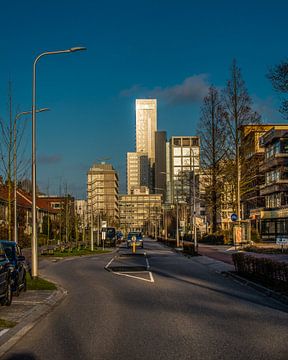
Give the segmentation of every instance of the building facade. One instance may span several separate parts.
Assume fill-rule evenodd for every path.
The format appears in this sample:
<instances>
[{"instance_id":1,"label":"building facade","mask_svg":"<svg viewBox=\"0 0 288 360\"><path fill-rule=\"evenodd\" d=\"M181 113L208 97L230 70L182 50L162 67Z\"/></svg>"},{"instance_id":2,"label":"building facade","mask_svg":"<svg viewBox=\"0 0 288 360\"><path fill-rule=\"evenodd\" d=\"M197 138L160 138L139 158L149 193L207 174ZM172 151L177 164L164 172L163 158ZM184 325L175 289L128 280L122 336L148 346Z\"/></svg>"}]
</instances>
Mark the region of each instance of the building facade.
<instances>
[{"instance_id":1,"label":"building facade","mask_svg":"<svg viewBox=\"0 0 288 360\"><path fill-rule=\"evenodd\" d=\"M288 125L279 125L274 127L264 135L260 139L261 146L265 147L265 157L260 167L260 171L265 175L265 182L260 188L260 192L261 196L265 197L265 208L260 209L252 215L260 217L260 230L262 240L274 241L279 236L288 235Z\"/></svg>"},{"instance_id":2,"label":"building facade","mask_svg":"<svg viewBox=\"0 0 288 360\"><path fill-rule=\"evenodd\" d=\"M152 234L159 233L160 225L162 218L162 194L150 194L148 187L141 187L137 188L134 188L131 194L124 195L120 195L119 198L120 222L120 227L126 235L129 231L141 231L146 234Z\"/></svg>"},{"instance_id":3,"label":"building facade","mask_svg":"<svg viewBox=\"0 0 288 360\"><path fill-rule=\"evenodd\" d=\"M102 220L106 220L108 226L113 226L119 223L118 196L118 175L111 164L100 163L102 164L94 164L89 170L87 174L87 197L88 209L90 217L90 223L91 221L91 216L96 219L100 216Z\"/></svg>"},{"instance_id":4,"label":"building facade","mask_svg":"<svg viewBox=\"0 0 288 360\"><path fill-rule=\"evenodd\" d=\"M157 130L157 99L137 99L135 104L136 108L136 152L145 154L148 158L148 186L151 192L155 186L154 171L155 173L155 133Z\"/></svg>"},{"instance_id":5,"label":"building facade","mask_svg":"<svg viewBox=\"0 0 288 360\"><path fill-rule=\"evenodd\" d=\"M149 183L149 166L148 157L146 153L128 152L127 155L127 193L131 195L131 193L135 187L144 186L148 187Z\"/></svg>"},{"instance_id":6,"label":"building facade","mask_svg":"<svg viewBox=\"0 0 288 360\"><path fill-rule=\"evenodd\" d=\"M260 164L264 161L265 153L265 149L260 143L260 139L265 133L273 128L273 125L265 124L253 124L249 125L244 125L240 127L240 140L241 144L240 148L241 168L241 184L240 188L241 198L241 208L242 210L241 219L250 219L250 212L255 209L261 208L265 206L265 200L264 196L260 194L260 188L265 182L265 174L260 171Z\"/></svg>"},{"instance_id":7,"label":"building facade","mask_svg":"<svg viewBox=\"0 0 288 360\"><path fill-rule=\"evenodd\" d=\"M193 171L195 175L195 179L199 175L200 167L200 144L199 137L195 136L174 136L170 138L169 155L170 159L169 164L170 168L169 172L170 178L170 190L169 192L171 197L169 200L170 203L175 203L176 201L180 201L190 203L191 201L193 190ZM199 193L199 184L198 186L198 190L195 191Z\"/></svg>"},{"instance_id":8,"label":"building facade","mask_svg":"<svg viewBox=\"0 0 288 360\"><path fill-rule=\"evenodd\" d=\"M154 192L157 193L161 193L163 196L163 200L165 203L166 199L166 175L167 171L166 166L166 131L157 131L155 134L155 187Z\"/></svg>"}]
</instances>

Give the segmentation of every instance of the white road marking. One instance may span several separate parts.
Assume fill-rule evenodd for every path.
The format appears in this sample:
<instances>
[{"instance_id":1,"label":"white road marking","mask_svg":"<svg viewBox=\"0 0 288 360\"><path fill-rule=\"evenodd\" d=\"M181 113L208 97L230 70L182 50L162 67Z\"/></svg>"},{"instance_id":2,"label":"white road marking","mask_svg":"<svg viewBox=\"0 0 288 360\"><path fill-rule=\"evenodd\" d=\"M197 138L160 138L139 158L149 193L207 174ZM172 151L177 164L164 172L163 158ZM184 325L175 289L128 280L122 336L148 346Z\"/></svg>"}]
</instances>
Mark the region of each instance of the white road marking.
<instances>
[{"instance_id":1,"label":"white road marking","mask_svg":"<svg viewBox=\"0 0 288 360\"><path fill-rule=\"evenodd\" d=\"M140 280L148 282L153 283L155 282L152 273L149 271L137 271L137 274L149 274L149 279L146 279L138 276L132 275L130 274L132 273L120 272L116 271L118 272L112 270L112 273L120 276L124 276ZM114 256L106 265L104 268L108 270L111 264L117 256ZM147 270L151 269L150 268L150 265L147 257L146 252L144 252L146 263Z\"/></svg>"},{"instance_id":2,"label":"white road marking","mask_svg":"<svg viewBox=\"0 0 288 360\"><path fill-rule=\"evenodd\" d=\"M150 279L147 279L133 275L127 273L121 272L112 272L115 274L120 276L124 276L140 280L148 282L154 283L154 279L152 273L150 272L148 272L150 277ZM147 272L143 272L141 273L145 273ZM138 271L137 273L139 273Z\"/></svg>"},{"instance_id":3,"label":"white road marking","mask_svg":"<svg viewBox=\"0 0 288 360\"><path fill-rule=\"evenodd\" d=\"M0 332L0 337L4 335L4 334L11 329L8 328L4 328L6 329L2 329Z\"/></svg>"},{"instance_id":4,"label":"white road marking","mask_svg":"<svg viewBox=\"0 0 288 360\"><path fill-rule=\"evenodd\" d=\"M109 269L108 268L111 264L115 258L115 255L108 263L105 267L105 269Z\"/></svg>"},{"instance_id":5,"label":"white road marking","mask_svg":"<svg viewBox=\"0 0 288 360\"><path fill-rule=\"evenodd\" d=\"M146 255L146 254L145 252L146 266L148 271L150 269L150 265L148 259Z\"/></svg>"},{"instance_id":6,"label":"white road marking","mask_svg":"<svg viewBox=\"0 0 288 360\"><path fill-rule=\"evenodd\" d=\"M149 271L150 279L153 284L155 282L153 276L152 272Z\"/></svg>"}]
</instances>

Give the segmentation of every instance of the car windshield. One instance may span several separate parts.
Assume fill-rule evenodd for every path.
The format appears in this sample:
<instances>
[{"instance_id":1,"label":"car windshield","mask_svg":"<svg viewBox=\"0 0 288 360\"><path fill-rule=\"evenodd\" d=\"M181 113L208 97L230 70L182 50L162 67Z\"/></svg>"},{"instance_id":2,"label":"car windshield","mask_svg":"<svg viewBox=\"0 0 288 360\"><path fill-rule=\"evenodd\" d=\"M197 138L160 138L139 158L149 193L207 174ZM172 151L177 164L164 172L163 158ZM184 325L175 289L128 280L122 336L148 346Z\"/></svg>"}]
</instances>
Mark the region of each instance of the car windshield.
<instances>
[{"instance_id":1,"label":"car windshield","mask_svg":"<svg viewBox=\"0 0 288 360\"><path fill-rule=\"evenodd\" d=\"M15 248L14 246L10 246L5 244L4 247L6 255L10 261L15 259Z\"/></svg>"},{"instance_id":2,"label":"car windshield","mask_svg":"<svg viewBox=\"0 0 288 360\"><path fill-rule=\"evenodd\" d=\"M142 237L141 233L137 232L130 232L128 235L128 239L130 239L134 236L136 236L136 238L141 238Z\"/></svg>"}]
</instances>

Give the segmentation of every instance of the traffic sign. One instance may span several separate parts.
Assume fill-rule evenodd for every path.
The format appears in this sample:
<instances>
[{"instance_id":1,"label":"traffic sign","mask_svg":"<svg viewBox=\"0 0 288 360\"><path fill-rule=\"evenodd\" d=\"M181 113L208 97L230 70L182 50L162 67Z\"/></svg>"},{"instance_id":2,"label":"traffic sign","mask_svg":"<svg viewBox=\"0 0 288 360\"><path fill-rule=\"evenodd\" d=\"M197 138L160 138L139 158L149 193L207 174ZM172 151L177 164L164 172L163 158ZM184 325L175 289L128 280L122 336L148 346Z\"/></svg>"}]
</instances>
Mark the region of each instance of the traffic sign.
<instances>
[{"instance_id":1,"label":"traffic sign","mask_svg":"<svg viewBox=\"0 0 288 360\"><path fill-rule=\"evenodd\" d=\"M237 221L238 217L236 213L232 213L231 216L231 220L233 221Z\"/></svg>"}]
</instances>

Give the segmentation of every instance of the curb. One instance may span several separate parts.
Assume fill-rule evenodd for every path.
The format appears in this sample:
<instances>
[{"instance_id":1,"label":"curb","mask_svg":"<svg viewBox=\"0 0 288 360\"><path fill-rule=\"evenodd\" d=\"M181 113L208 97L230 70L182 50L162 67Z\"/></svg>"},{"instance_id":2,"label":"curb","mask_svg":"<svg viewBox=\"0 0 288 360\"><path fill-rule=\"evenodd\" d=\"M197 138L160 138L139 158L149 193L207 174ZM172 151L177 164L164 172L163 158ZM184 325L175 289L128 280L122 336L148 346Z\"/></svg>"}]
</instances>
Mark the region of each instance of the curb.
<instances>
[{"instance_id":1,"label":"curb","mask_svg":"<svg viewBox=\"0 0 288 360\"><path fill-rule=\"evenodd\" d=\"M227 271L223 271L222 274L227 277L230 277L244 285L246 285L266 295L267 296L277 300L284 304L288 305L288 296L282 294L258 284L240 276L235 273Z\"/></svg>"},{"instance_id":2,"label":"curb","mask_svg":"<svg viewBox=\"0 0 288 360\"><path fill-rule=\"evenodd\" d=\"M57 288L48 298L44 300L42 304L37 305L29 311L23 320L0 337L0 358L14 345L26 334L40 321L40 319L50 312L56 305L62 301L67 294L67 291L63 287L56 283Z\"/></svg>"}]
</instances>

